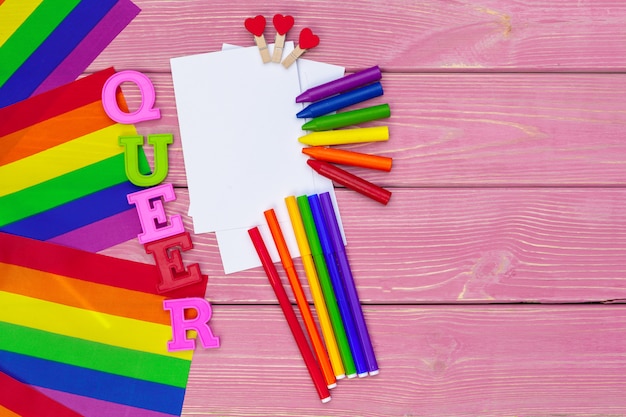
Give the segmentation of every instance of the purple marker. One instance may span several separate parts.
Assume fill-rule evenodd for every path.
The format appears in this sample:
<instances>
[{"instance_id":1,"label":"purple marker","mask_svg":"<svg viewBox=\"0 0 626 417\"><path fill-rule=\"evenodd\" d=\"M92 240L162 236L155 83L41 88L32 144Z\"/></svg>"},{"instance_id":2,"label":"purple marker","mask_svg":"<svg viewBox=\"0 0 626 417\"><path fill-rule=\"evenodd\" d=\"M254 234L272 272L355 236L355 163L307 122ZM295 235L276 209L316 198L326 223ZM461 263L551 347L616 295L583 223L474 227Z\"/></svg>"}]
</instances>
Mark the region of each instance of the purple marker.
<instances>
[{"instance_id":1,"label":"purple marker","mask_svg":"<svg viewBox=\"0 0 626 417\"><path fill-rule=\"evenodd\" d=\"M313 102L337 94L341 93L346 91L381 79L382 75L380 68L377 66L372 67L326 83L309 89L302 93L296 99L296 103L309 102Z\"/></svg>"},{"instance_id":2,"label":"purple marker","mask_svg":"<svg viewBox=\"0 0 626 417\"><path fill-rule=\"evenodd\" d=\"M351 312L350 305L348 297L343 288L341 275L332 246L330 231L325 220L319 197L317 194L308 196L309 203L327 267L335 294L346 333L347 338L357 371L357 375L361 378L367 376L369 371L367 361L365 357L359 335L359 331Z\"/></svg>"},{"instance_id":3,"label":"purple marker","mask_svg":"<svg viewBox=\"0 0 626 417\"><path fill-rule=\"evenodd\" d=\"M320 194L322 210L329 233L337 263L339 266L343 286L347 296L350 309L357 328L357 332L362 346L370 375L375 375L379 373L379 369L361 307L353 277L346 253L345 248L331 198L329 192Z\"/></svg>"}]
</instances>

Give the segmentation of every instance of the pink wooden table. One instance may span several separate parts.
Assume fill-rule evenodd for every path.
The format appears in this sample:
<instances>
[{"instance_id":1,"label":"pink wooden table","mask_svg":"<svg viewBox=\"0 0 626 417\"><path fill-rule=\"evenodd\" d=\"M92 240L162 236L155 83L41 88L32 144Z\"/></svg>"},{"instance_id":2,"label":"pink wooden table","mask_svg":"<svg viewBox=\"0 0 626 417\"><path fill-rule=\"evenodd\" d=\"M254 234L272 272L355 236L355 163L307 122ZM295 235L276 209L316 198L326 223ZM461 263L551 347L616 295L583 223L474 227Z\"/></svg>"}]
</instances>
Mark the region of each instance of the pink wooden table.
<instances>
[{"instance_id":1,"label":"pink wooden table","mask_svg":"<svg viewBox=\"0 0 626 417\"><path fill-rule=\"evenodd\" d=\"M388 102L392 108L389 142L348 147L359 151L386 154L396 158L391 174L356 171L366 178L393 189L392 202L385 208L351 191L336 189L349 243L348 252L381 369L380 376L340 382L329 405L320 404L262 268L231 275L223 274L214 234L194 235L195 250L184 255L187 262L197 261L210 278L206 296L215 309L211 327L221 339L222 348L195 352L183 416L471 416L626 415L626 248L626 3L622 0L544 1L540 0L408 1L312 1L134 0L144 10L90 68L90 72L110 66L146 72L154 82L163 119L138 125L141 134L173 132L177 140L171 148L169 181L176 184L178 200L169 210L186 214L188 201L169 62L172 57L218 50L223 42L252 46L252 38L243 28L243 19L256 15L289 14L318 33L323 42L306 58L346 66L348 73L377 64L384 70L385 97L373 104ZM109 255L152 262L135 241L104 251ZM126 92L132 105L138 103L138 93L129 87Z\"/></svg>"}]
</instances>

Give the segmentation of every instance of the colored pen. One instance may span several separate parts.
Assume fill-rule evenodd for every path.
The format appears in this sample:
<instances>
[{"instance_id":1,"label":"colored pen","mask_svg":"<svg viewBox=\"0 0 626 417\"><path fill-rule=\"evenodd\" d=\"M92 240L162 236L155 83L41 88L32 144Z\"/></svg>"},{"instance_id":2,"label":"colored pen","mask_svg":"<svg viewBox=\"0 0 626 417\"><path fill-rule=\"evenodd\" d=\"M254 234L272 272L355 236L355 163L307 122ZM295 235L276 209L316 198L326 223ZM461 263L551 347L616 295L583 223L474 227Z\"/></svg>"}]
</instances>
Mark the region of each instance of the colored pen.
<instances>
[{"instance_id":1,"label":"colored pen","mask_svg":"<svg viewBox=\"0 0 626 417\"><path fill-rule=\"evenodd\" d=\"M372 183L331 164L326 162L313 159L310 159L306 161L316 172L344 186L360 193L382 204L386 205L391 197L391 192Z\"/></svg>"},{"instance_id":2,"label":"colored pen","mask_svg":"<svg viewBox=\"0 0 626 417\"><path fill-rule=\"evenodd\" d=\"M276 215L273 209L265 210L264 214L279 254L280 259L288 277L289 282L295 296L297 305L300 311L316 357L321 369L328 388L332 388L336 387L336 381L329 358L319 333L307 301L294 265Z\"/></svg>"},{"instance_id":3,"label":"colored pen","mask_svg":"<svg viewBox=\"0 0 626 417\"><path fill-rule=\"evenodd\" d=\"M301 216L294 196L288 196L285 201L300 253L305 272L309 285L322 332L325 341L333 371L336 379L341 379L345 377L345 372L327 308L324 300L320 283L316 272L314 263Z\"/></svg>"},{"instance_id":4,"label":"colored pen","mask_svg":"<svg viewBox=\"0 0 626 417\"><path fill-rule=\"evenodd\" d=\"M382 77L381 69L377 66L373 66L373 67L354 73L309 89L299 95L296 99L296 103L307 102L311 102L319 100L369 83L380 80Z\"/></svg>"},{"instance_id":5,"label":"colored pen","mask_svg":"<svg viewBox=\"0 0 626 417\"><path fill-rule=\"evenodd\" d=\"M361 377L367 376L368 369L357 330L343 285L338 267L335 261L331 242L327 226L322 211L318 194L315 194L308 197L309 203L320 241L322 249L333 287L336 297L350 347L354 360L358 376Z\"/></svg>"},{"instance_id":6,"label":"colored pen","mask_svg":"<svg viewBox=\"0 0 626 417\"><path fill-rule=\"evenodd\" d=\"M353 357L351 352L346 333L328 271L315 224L308 199L306 195L302 195L297 198L297 203L303 222L307 238L315 265L325 301L330 316L331 322L342 360L348 378L356 377L356 370Z\"/></svg>"},{"instance_id":7,"label":"colored pen","mask_svg":"<svg viewBox=\"0 0 626 417\"><path fill-rule=\"evenodd\" d=\"M334 129L358 124L390 117L390 108L388 104L382 104L380 105L372 106L350 111L328 115L317 117L304 124L301 130L318 131L322 131Z\"/></svg>"},{"instance_id":8,"label":"colored pen","mask_svg":"<svg viewBox=\"0 0 626 417\"><path fill-rule=\"evenodd\" d=\"M356 104L367 100L376 97L383 95L383 89L380 81L372 84L334 96L325 99L311 104L296 114L298 118L312 118L324 115L348 106Z\"/></svg>"},{"instance_id":9,"label":"colored pen","mask_svg":"<svg viewBox=\"0 0 626 417\"><path fill-rule=\"evenodd\" d=\"M331 198L329 192L320 194L320 198L322 210L329 233L335 256L336 262L339 266L340 273L351 311L354 319L361 344L367 362L370 375L375 375L379 373L379 370L372 344L359 299L356 287L348 259Z\"/></svg>"},{"instance_id":10,"label":"colored pen","mask_svg":"<svg viewBox=\"0 0 626 417\"><path fill-rule=\"evenodd\" d=\"M320 146L315 146L313 147L303 148L302 153L319 160L341 164L385 171L390 171L392 167L392 158L388 157L368 154L333 148L328 148Z\"/></svg>"},{"instance_id":11,"label":"colored pen","mask_svg":"<svg viewBox=\"0 0 626 417\"><path fill-rule=\"evenodd\" d=\"M268 252L262 237L257 227L248 230L249 235L266 273L269 281L277 297L281 308L312 379L320 399L325 403L331 400L331 396L322 374L317 364L303 332L283 286L277 271Z\"/></svg>"},{"instance_id":12,"label":"colored pen","mask_svg":"<svg viewBox=\"0 0 626 417\"><path fill-rule=\"evenodd\" d=\"M385 141L389 139L389 131L387 126L376 126L378 127L359 128L335 130L315 132L310 133L299 138L299 142L311 146L323 146L371 142Z\"/></svg>"}]
</instances>

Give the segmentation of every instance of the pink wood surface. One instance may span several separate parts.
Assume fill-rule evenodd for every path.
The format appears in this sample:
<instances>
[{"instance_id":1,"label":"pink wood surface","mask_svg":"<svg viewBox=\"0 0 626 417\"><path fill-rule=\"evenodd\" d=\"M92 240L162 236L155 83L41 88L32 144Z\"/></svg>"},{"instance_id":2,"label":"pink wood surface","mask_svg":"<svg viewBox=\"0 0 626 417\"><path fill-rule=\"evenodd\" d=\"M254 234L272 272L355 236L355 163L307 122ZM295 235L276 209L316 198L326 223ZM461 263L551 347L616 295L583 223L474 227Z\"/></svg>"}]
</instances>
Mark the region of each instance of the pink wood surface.
<instances>
[{"instance_id":1,"label":"pink wood surface","mask_svg":"<svg viewBox=\"0 0 626 417\"><path fill-rule=\"evenodd\" d=\"M383 78L385 96L371 101L372 105L388 102L392 109L392 118L362 126L389 124L391 141L347 146L343 148L395 157L392 173L369 172L363 169L353 171L381 185L409 187L511 185L620 185L625 179L626 143L623 138L626 109L626 74L385 74ZM162 112L162 120L142 123L138 127L139 133L173 133L177 139L169 151L173 156L167 181L181 186L186 185L171 76L167 74L153 74L158 104ZM139 91L129 85L125 90L132 109L139 105Z\"/></svg>"},{"instance_id":2,"label":"pink wood surface","mask_svg":"<svg viewBox=\"0 0 626 417\"><path fill-rule=\"evenodd\" d=\"M365 417L386 416L619 416L623 415L626 381L624 377L626 310L624 305L550 306L411 306L365 306L364 311L381 368L379 376L339 381L331 402L322 406L316 396L296 347L291 341L288 328L277 306L215 306L215 331L221 335L222 346L219 350L197 352L193 360L183 416L361 416Z\"/></svg>"},{"instance_id":3,"label":"pink wood surface","mask_svg":"<svg viewBox=\"0 0 626 417\"><path fill-rule=\"evenodd\" d=\"M348 190L338 190L337 196L348 241L348 252L362 302L370 304L384 303L564 302L626 300L626 211L621 208L626 200L626 190L619 188L523 188L437 189L396 189L389 204L384 207ZM213 233L193 236L194 250L184 253L186 263L198 262L210 279L206 295L210 301L220 303L275 302L275 297L261 268L225 276L223 271L215 238ZM136 240L102 251L108 255L148 262L153 260L138 250ZM188 204L186 189L176 189L177 202L165 204L170 212L186 213ZM191 220L185 216L186 229L192 230ZM295 263L304 278L301 262L298 258Z\"/></svg>"},{"instance_id":4,"label":"pink wood surface","mask_svg":"<svg viewBox=\"0 0 626 417\"><path fill-rule=\"evenodd\" d=\"M139 133L174 133L176 142L170 148L170 171L167 181L176 184L177 201L166 205L168 213L187 213L188 197L169 63L172 57L218 50L223 42L251 46L254 40L243 27L243 19L256 15L293 14L298 29L309 25L321 38L320 45L305 57L346 67L349 72L379 64L384 70L385 97L373 101L391 103L390 142L345 147L395 157L392 173L353 171L394 191L390 205L383 207L345 189L337 190L355 278L381 368L380 376L340 382L329 405L319 403L261 267L232 275L223 275L214 234L192 235L195 248L183 256L185 263L198 262L209 278L206 296L215 307L211 327L221 339L222 348L196 351L182 416L555 416L626 416L626 309L626 153L626 3L622 0L545 1L541 0L308 1L133 0L143 11L91 66L89 72L111 66L146 72L154 82L163 119L138 125ZM136 240L103 251L109 255L152 263ZM138 91L124 84L131 107L138 105ZM190 220L185 216L186 229L193 230Z\"/></svg>"},{"instance_id":5,"label":"pink wood surface","mask_svg":"<svg viewBox=\"0 0 626 417\"><path fill-rule=\"evenodd\" d=\"M222 42L249 46L254 45L252 37L243 27L243 19L259 14L272 17L276 12L295 16L296 30L310 26L321 38L320 46L306 55L310 58L344 66L351 70L379 63L387 71L415 72L420 71L623 71L626 67L626 57L624 53L626 5L622 0L579 0L550 2L543 0L425 0L421 1L409 0L280 1L176 0L136 0L143 12L101 56L93 65L93 69L105 67L113 63L120 68L165 72L169 71L169 58L221 49Z\"/></svg>"}]
</instances>

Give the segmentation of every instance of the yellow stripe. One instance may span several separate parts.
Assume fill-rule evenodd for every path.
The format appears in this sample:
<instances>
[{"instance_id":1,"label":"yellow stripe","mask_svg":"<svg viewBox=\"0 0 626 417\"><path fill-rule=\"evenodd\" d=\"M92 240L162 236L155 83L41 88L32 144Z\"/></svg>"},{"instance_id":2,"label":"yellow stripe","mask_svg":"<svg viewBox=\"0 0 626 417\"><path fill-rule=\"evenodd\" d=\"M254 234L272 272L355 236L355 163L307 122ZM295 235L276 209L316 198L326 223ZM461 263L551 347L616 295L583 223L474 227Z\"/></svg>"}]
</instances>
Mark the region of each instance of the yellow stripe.
<instances>
[{"instance_id":1,"label":"yellow stripe","mask_svg":"<svg viewBox=\"0 0 626 417\"><path fill-rule=\"evenodd\" d=\"M5 196L87 166L123 152L124 148L118 144L118 136L125 135L136 135L136 131L133 125L117 124L91 133L23 159L0 167L0 177L2 181L0 188L0 197Z\"/></svg>"},{"instance_id":2,"label":"yellow stripe","mask_svg":"<svg viewBox=\"0 0 626 417\"><path fill-rule=\"evenodd\" d=\"M0 7L0 48L10 37L24 22L37 7L41 4L43 0L6 0Z\"/></svg>"},{"instance_id":3,"label":"yellow stripe","mask_svg":"<svg viewBox=\"0 0 626 417\"><path fill-rule=\"evenodd\" d=\"M172 337L171 327L153 323L62 305L11 293L0 291L0 320L10 323L58 334L140 351L169 356L186 360L191 360L193 351L167 352L167 343Z\"/></svg>"},{"instance_id":4,"label":"yellow stripe","mask_svg":"<svg viewBox=\"0 0 626 417\"><path fill-rule=\"evenodd\" d=\"M15 413L12 411L0 405L0 417L20 417L20 415ZM1 8L0 11L1 13Z\"/></svg>"}]
</instances>

